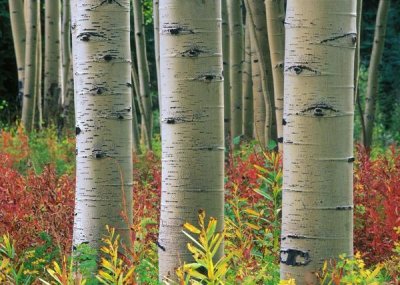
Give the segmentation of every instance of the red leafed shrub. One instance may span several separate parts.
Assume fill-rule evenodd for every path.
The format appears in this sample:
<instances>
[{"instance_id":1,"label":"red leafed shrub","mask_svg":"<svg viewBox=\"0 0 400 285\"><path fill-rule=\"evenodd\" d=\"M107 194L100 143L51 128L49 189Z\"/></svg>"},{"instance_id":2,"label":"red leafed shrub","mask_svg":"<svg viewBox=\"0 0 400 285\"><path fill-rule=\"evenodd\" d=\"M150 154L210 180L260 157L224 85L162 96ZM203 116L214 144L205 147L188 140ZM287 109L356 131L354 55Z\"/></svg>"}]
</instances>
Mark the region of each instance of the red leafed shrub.
<instances>
[{"instance_id":1,"label":"red leafed shrub","mask_svg":"<svg viewBox=\"0 0 400 285\"><path fill-rule=\"evenodd\" d=\"M389 148L385 154L380 155L373 160L362 147L358 147L358 159L355 166L354 185L355 213L355 234L354 241L355 249L363 254L365 261L369 264L375 264L389 258L393 254L392 250L395 242L400 240L400 236L396 232L395 227L400 227L400 152L398 148L393 147Z\"/></svg>"},{"instance_id":2,"label":"red leafed shrub","mask_svg":"<svg viewBox=\"0 0 400 285\"><path fill-rule=\"evenodd\" d=\"M39 175L31 173L24 177L11 167L13 162L8 155L0 153L0 234L8 232L16 242L17 249L21 250L39 243L39 232L46 232L54 238L64 249L68 251L72 234L73 211L74 201L74 179L67 176L57 177L54 168L50 166L44 169L43 173Z\"/></svg>"}]
</instances>

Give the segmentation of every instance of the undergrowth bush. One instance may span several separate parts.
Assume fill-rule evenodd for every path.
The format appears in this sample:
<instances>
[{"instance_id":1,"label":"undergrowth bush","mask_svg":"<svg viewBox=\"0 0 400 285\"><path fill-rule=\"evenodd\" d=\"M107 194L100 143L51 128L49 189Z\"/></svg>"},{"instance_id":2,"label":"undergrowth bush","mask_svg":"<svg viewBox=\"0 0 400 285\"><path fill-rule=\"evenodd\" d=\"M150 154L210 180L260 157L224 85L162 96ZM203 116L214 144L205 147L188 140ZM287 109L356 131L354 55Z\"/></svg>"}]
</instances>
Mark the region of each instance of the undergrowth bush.
<instances>
[{"instance_id":1,"label":"undergrowth bush","mask_svg":"<svg viewBox=\"0 0 400 285\"><path fill-rule=\"evenodd\" d=\"M24 272L30 276L29 284L43 274L44 263L55 272L68 270L71 262L68 258L71 245L75 181L73 172L75 151L74 138L57 139L54 129L37 134L26 135L21 128L8 132L2 131L0 137L0 235L9 233L9 239L14 241L15 256L22 256L14 261L14 270ZM229 155L226 164L225 249L230 258L225 276L225 284L279 284L279 248L281 209L282 156L272 151L260 151L249 145ZM354 236L355 248L365 262L365 269L382 263L378 277L385 276L393 281L399 279L400 247L400 207L400 150L394 146L386 151L375 152L371 157L359 146L356 153L354 189L355 193L355 231ZM132 275L139 284L157 284L157 249L161 179L160 154L149 152L139 156L134 156L134 220L132 236L133 248L128 262L129 268L134 268ZM95 259L89 249L80 248L74 262L81 264L80 271L82 279L90 283L97 279L85 277L99 261ZM335 266L329 265L330 269L321 275L332 281ZM0 262L0 271L3 276L11 260ZM281 284L293 284L293 281L287 280ZM35 259L40 260L37 264L41 269L34 264ZM54 266L53 261L58 263L59 269Z\"/></svg>"}]
</instances>

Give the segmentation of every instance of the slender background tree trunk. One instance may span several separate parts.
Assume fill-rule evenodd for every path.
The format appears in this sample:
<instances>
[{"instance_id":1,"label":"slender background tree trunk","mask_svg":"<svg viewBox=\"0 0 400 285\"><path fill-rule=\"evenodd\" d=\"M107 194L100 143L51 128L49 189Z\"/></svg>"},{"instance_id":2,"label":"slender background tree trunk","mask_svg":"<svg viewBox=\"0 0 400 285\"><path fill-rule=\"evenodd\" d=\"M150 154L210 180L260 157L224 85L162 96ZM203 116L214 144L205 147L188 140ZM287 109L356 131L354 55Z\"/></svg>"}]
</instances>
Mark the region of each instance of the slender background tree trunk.
<instances>
[{"instance_id":1,"label":"slender background tree trunk","mask_svg":"<svg viewBox=\"0 0 400 285\"><path fill-rule=\"evenodd\" d=\"M372 145L374 122L375 122L376 104L377 99L379 90L379 86L378 82L379 78L379 64L380 64L384 48L384 44L386 31L387 21L390 4L390 0L380 0L377 15L376 22L374 39L370 63L368 71L368 84L367 88L365 112L364 116L365 128L365 135L363 138L363 145L369 149Z\"/></svg>"},{"instance_id":2,"label":"slender background tree trunk","mask_svg":"<svg viewBox=\"0 0 400 285\"><path fill-rule=\"evenodd\" d=\"M285 44L284 21L285 16L284 5L284 0L266 0L265 3L267 19L267 26L272 68L273 82L274 90L275 110L277 134L277 139L280 151L282 150L283 134L283 127L282 123L283 117L283 103L284 81L283 69L284 65L284 52Z\"/></svg>"},{"instance_id":3,"label":"slender background tree trunk","mask_svg":"<svg viewBox=\"0 0 400 285\"><path fill-rule=\"evenodd\" d=\"M21 122L25 129L28 133L32 128L34 109L34 105L36 86L36 61L37 39L37 15L38 5L37 1L28 1L26 4L25 16L26 18L26 34L25 61L24 91L23 101L22 116Z\"/></svg>"},{"instance_id":4,"label":"slender background tree trunk","mask_svg":"<svg viewBox=\"0 0 400 285\"><path fill-rule=\"evenodd\" d=\"M253 100L253 90L252 79L251 56L251 46L249 24L249 19L250 18L246 17L245 42L245 50L243 68L243 129L243 133L246 138L249 139L253 138L253 134L254 130L253 125L254 125Z\"/></svg>"},{"instance_id":5,"label":"slender background tree trunk","mask_svg":"<svg viewBox=\"0 0 400 285\"><path fill-rule=\"evenodd\" d=\"M60 43L60 0L45 0L45 49L44 72L44 107L43 109L45 124L56 123L59 116L60 107L59 109L59 97L61 92L60 69L61 60Z\"/></svg>"},{"instance_id":6,"label":"slender background tree trunk","mask_svg":"<svg viewBox=\"0 0 400 285\"><path fill-rule=\"evenodd\" d=\"M141 113L142 125L142 135L145 144L148 149L152 149L152 106L150 90L149 72L147 58L147 53L146 51L145 40L144 21L143 16L142 5L140 0L133 0L134 29L135 33L135 41L138 72L140 88L139 87L140 95L139 97L142 102L143 109Z\"/></svg>"},{"instance_id":7,"label":"slender background tree trunk","mask_svg":"<svg viewBox=\"0 0 400 285\"><path fill-rule=\"evenodd\" d=\"M9 0L9 6L11 25L12 30L14 47L16 59L18 74L18 97L21 103L22 103L24 91L24 81L25 59L26 31L24 17L25 19L24 10L24 5L22 0Z\"/></svg>"}]
</instances>

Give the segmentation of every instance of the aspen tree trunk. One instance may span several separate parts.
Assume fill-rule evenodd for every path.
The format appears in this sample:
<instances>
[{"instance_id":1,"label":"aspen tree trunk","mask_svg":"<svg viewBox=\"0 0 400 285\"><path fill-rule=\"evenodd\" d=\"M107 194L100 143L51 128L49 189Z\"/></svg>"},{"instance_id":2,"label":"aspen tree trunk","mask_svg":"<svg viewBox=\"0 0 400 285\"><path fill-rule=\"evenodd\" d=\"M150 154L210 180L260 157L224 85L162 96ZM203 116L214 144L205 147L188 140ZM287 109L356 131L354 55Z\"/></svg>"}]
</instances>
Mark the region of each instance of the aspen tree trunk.
<instances>
[{"instance_id":1,"label":"aspen tree trunk","mask_svg":"<svg viewBox=\"0 0 400 285\"><path fill-rule=\"evenodd\" d=\"M71 13L70 0L63 0L62 17L61 44L62 54L62 81L61 102L60 127L62 128L66 125L72 125L71 119L72 119L70 114L73 113L70 109L73 102L73 69L71 61L71 44L70 35L71 17Z\"/></svg>"},{"instance_id":2,"label":"aspen tree trunk","mask_svg":"<svg viewBox=\"0 0 400 285\"><path fill-rule=\"evenodd\" d=\"M184 262L192 261L192 255L186 248L188 240L182 233L182 226L185 222L196 223L199 209L204 209L208 217L212 216L218 220L218 232L223 230L224 180L224 140L223 121L224 115L223 106L222 43L221 2L217 0L210 1L196 0L192 1L182 0L160 0L160 61L162 104L161 116L162 128L162 189L159 240L159 276L160 280L167 276L175 279L175 269ZM215 259L222 257L223 251L221 247Z\"/></svg>"},{"instance_id":3,"label":"aspen tree trunk","mask_svg":"<svg viewBox=\"0 0 400 285\"><path fill-rule=\"evenodd\" d=\"M266 119L266 129L267 131L265 141L266 145L271 140L277 140L276 118L275 111L274 89L270 53L267 31L265 5L263 0L245 0L247 12L251 22L250 30L253 35L252 41L254 44L260 67L260 75L264 97L264 101L266 102L266 115L268 116Z\"/></svg>"},{"instance_id":4,"label":"aspen tree trunk","mask_svg":"<svg viewBox=\"0 0 400 285\"><path fill-rule=\"evenodd\" d=\"M21 103L23 99L24 89L24 80L25 58L26 30L25 28L24 13L24 5L22 0L9 0L9 8L11 24L13 39L15 53L18 75L18 97Z\"/></svg>"},{"instance_id":5,"label":"aspen tree trunk","mask_svg":"<svg viewBox=\"0 0 400 285\"><path fill-rule=\"evenodd\" d=\"M77 156L75 212L73 240L73 244L77 245L86 242L93 246L98 248L100 240L105 232L105 225L109 225L117 229L124 243L129 245L130 241L129 235L132 218L132 124L131 77L130 68L131 62L130 39L130 0L108 1L86 0L80 0L70 3L76 5L72 11L72 34L76 114L76 150Z\"/></svg>"},{"instance_id":6,"label":"aspen tree trunk","mask_svg":"<svg viewBox=\"0 0 400 285\"><path fill-rule=\"evenodd\" d=\"M253 115L254 117L253 108L253 90L252 79L251 56L251 46L249 26L249 19L250 18L246 17L245 42L245 51L243 67L243 133L246 138L253 138L253 134L254 130L253 126L254 124Z\"/></svg>"},{"instance_id":7,"label":"aspen tree trunk","mask_svg":"<svg viewBox=\"0 0 400 285\"><path fill-rule=\"evenodd\" d=\"M376 104L379 88L378 79L379 81L379 64L380 64L384 48L384 44L386 31L387 21L390 4L390 0L380 0L377 14L374 38L372 51L368 73L368 81L366 99L366 103L364 116L365 128L365 135L363 138L363 144L368 150L372 145L374 121L375 121Z\"/></svg>"},{"instance_id":8,"label":"aspen tree trunk","mask_svg":"<svg viewBox=\"0 0 400 285\"><path fill-rule=\"evenodd\" d=\"M139 124L137 116L136 104L135 103L135 98L137 99L140 111L141 109L142 111L141 102L139 96L140 92L139 91L139 81L138 76L135 65L133 63L131 66L132 82L133 86L132 91L132 124L133 146L134 153L141 154L140 141Z\"/></svg>"},{"instance_id":9,"label":"aspen tree trunk","mask_svg":"<svg viewBox=\"0 0 400 285\"><path fill-rule=\"evenodd\" d=\"M60 0L45 0L45 49L44 72L44 106L43 110L45 123L48 124L55 123L58 116L59 96L61 92L60 73L60 65L61 61L60 56Z\"/></svg>"},{"instance_id":10,"label":"aspen tree trunk","mask_svg":"<svg viewBox=\"0 0 400 285\"><path fill-rule=\"evenodd\" d=\"M160 66L159 68L160 62L160 52L159 37L160 39L159 30L159 0L153 0L153 17L154 35L155 55L156 66L157 76L157 80L158 100L159 110L161 110L161 106L160 75Z\"/></svg>"},{"instance_id":11,"label":"aspen tree trunk","mask_svg":"<svg viewBox=\"0 0 400 285\"><path fill-rule=\"evenodd\" d=\"M42 101L42 71L43 67L42 52L42 39L41 16L41 1L37 0L38 9L37 10L37 35L36 58L36 80L35 87L36 85L35 98L35 106L34 111L38 110L37 115L33 115L33 121L32 123L34 127L36 120L39 129L41 129L43 124ZM36 119L37 116L37 121Z\"/></svg>"},{"instance_id":12,"label":"aspen tree trunk","mask_svg":"<svg viewBox=\"0 0 400 285\"><path fill-rule=\"evenodd\" d=\"M363 0L357 0L357 35L358 33L357 42L357 46L355 58L354 79L354 99L358 109L360 118L361 128L362 134L362 138L366 136L365 129L364 114L358 88L359 82L360 57L361 31L362 18L362 14Z\"/></svg>"},{"instance_id":13,"label":"aspen tree trunk","mask_svg":"<svg viewBox=\"0 0 400 285\"><path fill-rule=\"evenodd\" d=\"M34 110L34 105L36 86L36 61L37 39L37 13L38 5L37 1L28 1L26 4L25 16L26 18L26 36L25 59L24 93L23 100L22 115L21 122L27 132L31 131L32 127L33 118Z\"/></svg>"},{"instance_id":14,"label":"aspen tree trunk","mask_svg":"<svg viewBox=\"0 0 400 285\"><path fill-rule=\"evenodd\" d=\"M335 258L344 253L351 258L353 254L353 200L352 196L353 182L353 125L354 109L353 105L354 59L357 37L356 22L356 0L289 0L287 4L286 27L284 108L284 154L281 253L281 278L295 278L297 285L317 284L314 273L322 267L325 260Z\"/></svg>"},{"instance_id":15,"label":"aspen tree trunk","mask_svg":"<svg viewBox=\"0 0 400 285\"><path fill-rule=\"evenodd\" d=\"M151 96L149 88L150 84L149 77L149 73L146 50L145 41L144 21L141 0L133 0L134 29L135 33L135 42L138 70L140 89L139 88L140 94L139 98L142 102L144 108L142 113L141 111L142 127L142 133L146 146L150 151L152 148L152 111Z\"/></svg>"},{"instance_id":16,"label":"aspen tree trunk","mask_svg":"<svg viewBox=\"0 0 400 285\"><path fill-rule=\"evenodd\" d=\"M225 146L228 147L230 146L230 142L231 134L230 136L231 128L231 110L230 105L231 100L230 96L231 92L230 83L230 62L229 64L230 59L229 50L230 40L228 19L227 0L221 0L222 29L222 39L223 61L223 66L224 88L224 128Z\"/></svg>"},{"instance_id":17,"label":"aspen tree trunk","mask_svg":"<svg viewBox=\"0 0 400 285\"><path fill-rule=\"evenodd\" d=\"M242 103L242 79L243 41L242 13L241 10L241 0L228 0L227 3L228 18L229 34L229 54L230 58L229 62L230 92L231 129L231 140L238 136L242 135L243 104Z\"/></svg>"},{"instance_id":18,"label":"aspen tree trunk","mask_svg":"<svg viewBox=\"0 0 400 285\"><path fill-rule=\"evenodd\" d=\"M272 112L268 100L266 103L263 89L261 76L259 59L256 50L255 44L254 34L250 33L251 45L251 57L252 79L253 106L254 118L254 136L257 141L264 147L270 138L270 120L265 119L270 117L266 112Z\"/></svg>"},{"instance_id":19,"label":"aspen tree trunk","mask_svg":"<svg viewBox=\"0 0 400 285\"><path fill-rule=\"evenodd\" d=\"M275 110L277 133L277 138L279 150L282 150L283 134L283 127L282 123L283 117L283 104L284 82L284 76L283 72L284 62L285 35L284 30L284 16L285 18L284 4L284 0L266 0L265 3L267 19L267 26L271 60L274 90Z\"/></svg>"}]
</instances>

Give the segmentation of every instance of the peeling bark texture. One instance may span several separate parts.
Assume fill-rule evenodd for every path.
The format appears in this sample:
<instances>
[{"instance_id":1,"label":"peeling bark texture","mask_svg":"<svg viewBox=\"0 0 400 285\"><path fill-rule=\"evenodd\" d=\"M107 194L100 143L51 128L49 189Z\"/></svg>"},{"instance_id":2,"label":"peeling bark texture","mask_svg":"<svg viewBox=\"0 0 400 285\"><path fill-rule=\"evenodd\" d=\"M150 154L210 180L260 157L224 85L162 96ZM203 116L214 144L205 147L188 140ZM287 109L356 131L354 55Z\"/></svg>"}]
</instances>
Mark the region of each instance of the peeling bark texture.
<instances>
[{"instance_id":1,"label":"peeling bark texture","mask_svg":"<svg viewBox=\"0 0 400 285\"><path fill-rule=\"evenodd\" d=\"M228 0L227 3L228 18L229 34L229 50L230 62L229 66L230 86L230 100L231 122L231 141L236 137L242 135L242 120L243 116L242 91L242 71L243 49L243 30L242 19L241 0Z\"/></svg>"},{"instance_id":2,"label":"peeling bark texture","mask_svg":"<svg viewBox=\"0 0 400 285\"><path fill-rule=\"evenodd\" d=\"M378 79L379 81L379 64L380 64L384 48L384 45L386 30L388 14L390 6L390 0L380 0L377 14L374 38L372 51L370 63L368 71L368 81L366 98L366 103L364 116L365 128L365 135L363 138L363 145L368 149L372 146L374 122L375 122L376 104L379 88Z\"/></svg>"},{"instance_id":3,"label":"peeling bark texture","mask_svg":"<svg viewBox=\"0 0 400 285\"><path fill-rule=\"evenodd\" d=\"M230 147L231 117L231 111L230 104L231 100L230 95L230 67L229 44L230 40L228 20L227 0L221 0L222 26L222 39L223 61L223 66L224 88L224 131L225 143L226 147Z\"/></svg>"},{"instance_id":4,"label":"peeling bark texture","mask_svg":"<svg viewBox=\"0 0 400 285\"><path fill-rule=\"evenodd\" d=\"M245 0L248 17L249 17L251 22L250 29L253 38L252 41L254 45L260 67L260 75L263 93L266 104L266 124L267 126L265 135L266 137L264 146L271 140L277 140L277 135L275 109L274 90L270 52L267 32L266 19L266 14L264 0Z\"/></svg>"},{"instance_id":5,"label":"peeling bark texture","mask_svg":"<svg viewBox=\"0 0 400 285\"><path fill-rule=\"evenodd\" d=\"M284 53L285 43L284 22L285 15L284 6L284 0L266 0L265 3L267 19L267 26L271 60L274 90L275 110L277 134L277 138L279 150L282 150L283 146L282 144L283 140L283 127L282 123L283 119L283 103L284 81L283 66L284 68Z\"/></svg>"},{"instance_id":6,"label":"peeling bark texture","mask_svg":"<svg viewBox=\"0 0 400 285\"><path fill-rule=\"evenodd\" d=\"M43 112L45 124L49 125L56 122L59 115L59 98L61 91L61 85L60 66L61 62L60 43L60 0L45 0L45 49L44 72L44 103Z\"/></svg>"},{"instance_id":7,"label":"peeling bark texture","mask_svg":"<svg viewBox=\"0 0 400 285\"><path fill-rule=\"evenodd\" d=\"M25 28L24 13L24 5L22 0L9 0L9 9L10 17L13 39L15 53L18 75L18 99L22 103L24 91L24 80L25 58L26 30Z\"/></svg>"},{"instance_id":8,"label":"peeling bark texture","mask_svg":"<svg viewBox=\"0 0 400 285\"><path fill-rule=\"evenodd\" d=\"M167 276L175 280L175 269L185 262L193 261L191 253L186 248L188 240L182 233L182 226L186 221L197 224L199 209L204 209L208 217L215 217L218 221L218 232L223 230L224 178L223 82L221 1L188 0L160 0L160 59L162 106L161 115L162 129L162 186L159 240L159 276L160 280ZM216 256L216 260L222 256L223 251L222 246Z\"/></svg>"},{"instance_id":9,"label":"peeling bark texture","mask_svg":"<svg viewBox=\"0 0 400 285\"><path fill-rule=\"evenodd\" d=\"M353 130L354 108L353 102L354 62L356 43L356 0L288 0L287 5L286 25L284 111L284 139L282 227L281 246L281 279L294 278L299 285L319 284L314 278L317 271L323 266L324 260L335 258L344 253L351 257L353 253L353 199L352 195L353 183Z\"/></svg>"},{"instance_id":10,"label":"peeling bark texture","mask_svg":"<svg viewBox=\"0 0 400 285\"><path fill-rule=\"evenodd\" d=\"M143 109L141 113L142 125L142 132L143 140L147 148L150 150L152 149L152 109L150 89L149 71L148 67L146 47L145 42L145 35L143 13L141 0L133 0L134 29L135 35L135 42L137 63L137 67L139 79L139 88L140 96L138 97L142 101Z\"/></svg>"},{"instance_id":11,"label":"peeling bark texture","mask_svg":"<svg viewBox=\"0 0 400 285\"><path fill-rule=\"evenodd\" d=\"M253 138L254 126L253 100L253 90L252 79L251 56L251 46L249 26L249 19L250 18L246 17L245 42L245 50L243 66L243 127L243 133L245 137L249 139Z\"/></svg>"},{"instance_id":12,"label":"peeling bark texture","mask_svg":"<svg viewBox=\"0 0 400 285\"><path fill-rule=\"evenodd\" d=\"M33 117L34 113L34 109L36 75L36 61L37 39L37 17L38 5L37 1L28 1L26 4L27 6L25 10L26 24L26 34L25 59L25 71L23 103L22 111L22 115L21 122L27 132L31 131L32 127Z\"/></svg>"},{"instance_id":13,"label":"peeling bark texture","mask_svg":"<svg viewBox=\"0 0 400 285\"><path fill-rule=\"evenodd\" d=\"M256 43L254 37L254 33L250 33L251 45L251 57L252 79L253 105L254 119L254 136L256 140L260 143L262 147L266 146L268 141L270 140L270 135L271 121L266 118L270 118L269 113L271 112L271 108L269 104L269 101L265 102L265 95L263 91L262 80L261 76L259 58L255 48Z\"/></svg>"},{"instance_id":14,"label":"peeling bark texture","mask_svg":"<svg viewBox=\"0 0 400 285\"><path fill-rule=\"evenodd\" d=\"M75 214L73 236L73 244L89 243L93 247L98 248L102 237L105 232L105 224L114 227L121 236L123 242L129 247L130 243L129 235L132 218L132 109L131 93L132 89L130 68L131 62L130 39L130 0L108 1L87 0L71 1L72 8L72 35L74 70L76 117L76 166L76 185Z\"/></svg>"}]
</instances>

